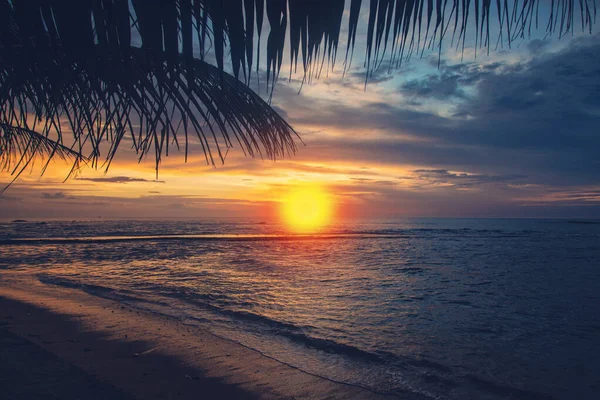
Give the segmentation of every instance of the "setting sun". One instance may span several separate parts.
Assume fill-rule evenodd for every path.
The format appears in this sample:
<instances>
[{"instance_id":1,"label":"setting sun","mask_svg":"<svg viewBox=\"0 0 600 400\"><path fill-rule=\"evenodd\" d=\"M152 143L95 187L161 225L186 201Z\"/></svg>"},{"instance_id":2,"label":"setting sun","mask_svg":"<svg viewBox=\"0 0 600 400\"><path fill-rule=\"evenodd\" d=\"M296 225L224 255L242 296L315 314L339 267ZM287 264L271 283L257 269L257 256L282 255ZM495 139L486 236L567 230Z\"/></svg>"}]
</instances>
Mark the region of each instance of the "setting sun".
<instances>
[{"instance_id":1,"label":"setting sun","mask_svg":"<svg viewBox=\"0 0 600 400\"><path fill-rule=\"evenodd\" d=\"M306 233L319 229L328 223L331 215L332 206L330 197L325 191L318 187L299 187L291 190L283 200L282 207L282 212L284 220L293 230Z\"/></svg>"}]
</instances>

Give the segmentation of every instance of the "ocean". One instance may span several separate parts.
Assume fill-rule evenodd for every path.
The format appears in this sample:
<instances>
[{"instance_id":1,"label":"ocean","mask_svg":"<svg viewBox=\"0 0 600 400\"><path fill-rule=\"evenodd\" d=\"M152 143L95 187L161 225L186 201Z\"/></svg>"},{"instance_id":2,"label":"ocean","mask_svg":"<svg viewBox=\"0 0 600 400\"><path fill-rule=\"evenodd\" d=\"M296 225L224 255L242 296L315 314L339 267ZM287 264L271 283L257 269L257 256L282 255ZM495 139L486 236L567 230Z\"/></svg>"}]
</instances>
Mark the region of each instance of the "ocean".
<instances>
[{"instance_id":1,"label":"ocean","mask_svg":"<svg viewBox=\"0 0 600 400\"><path fill-rule=\"evenodd\" d=\"M414 394L433 399L600 399L600 221L499 219L408 219L391 222L376 221L332 226L313 236L290 235L283 226L259 222L232 223L189 221L64 221L0 223L0 283L11 274L30 275L45 284L78 288L96 296L113 299L132 307L171 316L186 324L195 325L311 374L385 393Z\"/></svg>"}]
</instances>

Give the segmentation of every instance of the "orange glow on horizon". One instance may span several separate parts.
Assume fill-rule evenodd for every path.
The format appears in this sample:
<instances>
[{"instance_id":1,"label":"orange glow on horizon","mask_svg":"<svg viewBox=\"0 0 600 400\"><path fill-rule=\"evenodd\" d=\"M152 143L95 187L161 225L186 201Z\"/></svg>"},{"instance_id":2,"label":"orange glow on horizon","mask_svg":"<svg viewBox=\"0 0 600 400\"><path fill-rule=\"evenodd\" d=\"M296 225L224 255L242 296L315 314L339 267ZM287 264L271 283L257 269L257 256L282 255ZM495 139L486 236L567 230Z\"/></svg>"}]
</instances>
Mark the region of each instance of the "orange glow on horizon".
<instances>
[{"instance_id":1,"label":"orange glow on horizon","mask_svg":"<svg viewBox=\"0 0 600 400\"><path fill-rule=\"evenodd\" d=\"M283 219L292 230L301 233L308 233L313 232L323 227L328 224L331 218L332 210L332 203L330 195L320 187L314 186L301 186L290 190L283 200L281 208Z\"/></svg>"}]
</instances>

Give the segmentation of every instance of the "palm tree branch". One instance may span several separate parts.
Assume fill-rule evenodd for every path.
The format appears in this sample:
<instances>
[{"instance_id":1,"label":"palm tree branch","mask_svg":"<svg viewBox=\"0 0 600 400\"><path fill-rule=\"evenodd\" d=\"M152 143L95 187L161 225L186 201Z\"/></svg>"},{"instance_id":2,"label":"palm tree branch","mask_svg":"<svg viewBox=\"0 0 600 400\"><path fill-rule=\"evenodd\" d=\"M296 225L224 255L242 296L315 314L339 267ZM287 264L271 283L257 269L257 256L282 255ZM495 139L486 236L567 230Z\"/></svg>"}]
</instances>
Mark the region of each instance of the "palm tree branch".
<instances>
[{"instance_id":1,"label":"palm tree branch","mask_svg":"<svg viewBox=\"0 0 600 400\"><path fill-rule=\"evenodd\" d=\"M42 174L46 169L50 161L55 157L65 160L69 160L73 162L72 173L79 169L81 166L87 164L89 159L71 148L64 145L58 141L25 127L21 127L0 122L0 171L6 171L13 175L16 179L24 170L35 162L41 157L44 163L42 170ZM14 180L0 190L0 193L4 192L14 181Z\"/></svg>"}]
</instances>

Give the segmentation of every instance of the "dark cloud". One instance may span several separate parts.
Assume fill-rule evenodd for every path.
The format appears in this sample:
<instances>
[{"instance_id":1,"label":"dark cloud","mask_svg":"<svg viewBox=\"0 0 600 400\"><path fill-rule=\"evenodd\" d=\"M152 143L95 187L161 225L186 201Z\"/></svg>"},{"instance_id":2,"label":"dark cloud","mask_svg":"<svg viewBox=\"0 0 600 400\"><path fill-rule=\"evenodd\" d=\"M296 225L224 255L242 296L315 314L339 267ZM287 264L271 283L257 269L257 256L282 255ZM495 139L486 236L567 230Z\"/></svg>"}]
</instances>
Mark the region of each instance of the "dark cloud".
<instances>
[{"instance_id":1,"label":"dark cloud","mask_svg":"<svg viewBox=\"0 0 600 400\"><path fill-rule=\"evenodd\" d=\"M498 63L480 65L475 63L468 63L449 66L446 62L441 62L437 72L425 76L424 78L411 80L403 84L399 88L404 95L416 97L421 101L430 98L438 100L446 100L451 98L468 99L465 89L476 84L485 77L491 74L502 65Z\"/></svg>"},{"instance_id":2,"label":"dark cloud","mask_svg":"<svg viewBox=\"0 0 600 400\"><path fill-rule=\"evenodd\" d=\"M389 61L385 61L373 71L366 71L366 68L358 67L353 69L353 71L346 75L349 81L357 83L363 83L367 82L368 85L373 85L386 82L394 79L394 74L392 74Z\"/></svg>"},{"instance_id":3,"label":"dark cloud","mask_svg":"<svg viewBox=\"0 0 600 400\"><path fill-rule=\"evenodd\" d=\"M574 39L566 49L560 52L541 55L531 62L511 64L493 64L482 69L471 64L454 66L442 64L440 76L449 79L437 93L428 92L429 98L443 98L460 92L461 88L471 84L474 89L472 97L463 98L456 107L454 116L446 117L427 111L408 109L403 104L373 103L354 108L336 104L322 111L319 105L293 122L300 123L304 122L345 131L345 135L340 138L314 136L307 140L308 150L314 158L332 157L353 162L424 165L434 169L457 170L480 174L526 176L532 182L550 185L589 185L598 183L600 136L597 132L600 125L600 43L598 35L581 39ZM386 136L377 140L368 140L368 132L375 129L385 132ZM432 82L443 82L437 78L422 84L433 89Z\"/></svg>"},{"instance_id":4,"label":"dark cloud","mask_svg":"<svg viewBox=\"0 0 600 400\"><path fill-rule=\"evenodd\" d=\"M18 201L22 199L21 197L13 196L12 196L4 193L0 194L0 201L7 201L5 202L14 201ZM2 187L1 183L0 186L1 187Z\"/></svg>"},{"instance_id":5,"label":"dark cloud","mask_svg":"<svg viewBox=\"0 0 600 400\"><path fill-rule=\"evenodd\" d=\"M166 206L172 209L177 209L182 210L180 209L185 209L189 208L189 205L182 203L170 203Z\"/></svg>"},{"instance_id":6,"label":"dark cloud","mask_svg":"<svg viewBox=\"0 0 600 400\"><path fill-rule=\"evenodd\" d=\"M159 180L149 180L141 178L135 178L124 176L116 176L114 177L88 178L74 178L77 180L108 183L127 183L142 182L161 183L165 183L165 181Z\"/></svg>"},{"instance_id":7,"label":"dark cloud","mask_svg":"<svg viewBox=\"0 0 600 400\"><path fill-rule=\"evenodd\" d=\"M452 97L465 98L466 95L460 81L460 76L456 75L445 74L443 75L429 75L425 80L413 80L406 83L401 86L401 90L408 95L411 95L421 97L431 97L442 100Z\"/></svg>"},{"instance_id":8,"label":"dark cloud","mask_svg":"<svg viewBox=\"0 0 600 400\"><path fill-rule=\"evenodd\" d=\"M281 107L276 105L272 105L272 107L282 118L287 119L289 118L289 115L284 108Z\"/></svg>"},{"instance_id":9,"label":"dark cloud","mask_svg":"<svg viewBox=\"0 0 600 400\"><path fill-rule=\"evenodd\" d=\"M495 184L499 183L503 184L512 183L526 178L526 176L520 175L491 175L479 174L457 173L442 169L419 169L412 172L416 173L420 181L424 181L430 184L440 184L451 185L460 188L465 188L474 187L485 184Z\"/></svg>"},{"instance_id":10,"label":"dark cloud","mask_svg":"<svg viewBox=\"0 0 600 400\"><path fill-rule=\"evenodd\" d=\"M545 56L525 65L519 65L509 68L503 74L490 74L477 84L478 96L460 106L459 113L468 117L458 122L450 129L437 131L439 139L450 143L487 148L492 159L497 151L512 152L513 156L503 162L531 171L528 175L545 175L556 183L597 183L600 169L597 154L600 143L598 128L600 124L600 67L600 43L577 40L566 51Z\"/></svg>"},{"instance_id":11,"label":"dark cloud","mask_svg":"<svg viewBox=\"0 0 600 400\"><path fill-rule=\"evenodd\" d=\"M64 199L68 198L66 194L64 192L60 191L58 192L53 193L43 192L41 195L42 198L47 199Z\"/></svg>"},{"instance_id":12,"label":"dark cloud","mask_svg":"<svg viewBox=\"0 0 600 400\"><path fill-rule=\"evenodd\" d=\"M371 185L394 186L399 184L397 181L389 180L377 180L369 178L350 178L352 181L357 182L363 184L367 183Z\"/></svg>"},{"instance_id":13,"label":"dark cloud","mask_svg":"<svg viewBox=\"0 0 600 400\"><path fill-rule=\"evenodd\" d=\"M531 53L536 54L542 53L542 52L546 50L551 43L550 39L546 40L537 39L533 40L532 40L527 43L527 48Z\"/></svg>"}]
</instances>

